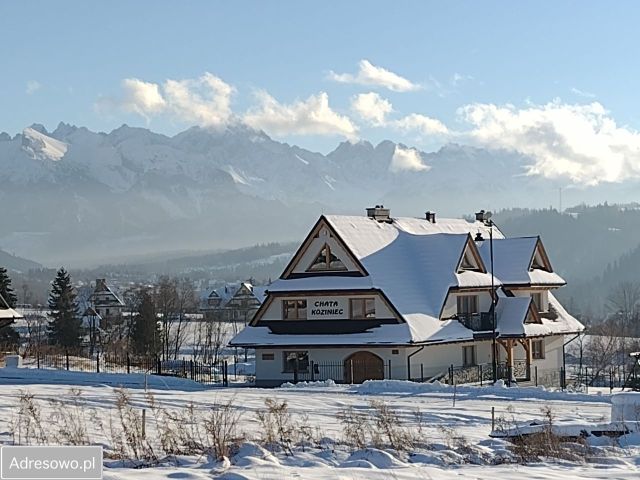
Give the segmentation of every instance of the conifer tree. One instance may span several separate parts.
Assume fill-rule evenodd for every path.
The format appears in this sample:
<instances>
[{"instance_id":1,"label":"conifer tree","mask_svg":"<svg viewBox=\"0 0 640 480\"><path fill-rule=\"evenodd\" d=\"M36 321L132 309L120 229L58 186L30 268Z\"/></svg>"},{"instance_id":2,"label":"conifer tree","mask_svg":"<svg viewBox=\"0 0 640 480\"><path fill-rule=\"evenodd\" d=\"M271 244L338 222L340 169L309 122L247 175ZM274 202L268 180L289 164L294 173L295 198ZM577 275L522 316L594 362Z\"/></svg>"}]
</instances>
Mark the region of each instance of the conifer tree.
<instances>
[{"instance_id":1,"label":"conifer tree","mask_svg":"<svg viewBox=\"0 0 640 480\"><path fill-rule=\"evenodd\" d=\"M7 306L11 308L15 307L17 300L17 298L13 290L10 277L8 275L6 268L0 266L0 298L0 308L3 308ZM4 351L12 351L17 352L20 344L20 337L16 330L10 325L5 325L4 327L0 327L0 348Z\"/></svg>"},{"instance_id":2,"label":"conifer tree","mask_svg":"<svg viewBox=\"0 0 640 480\"><path fill-rule=\"evenodd\" d=\"M48 326L48 331L50 343L66 348L78 348L81 344L81 320L79 317L79 309L74 288L73 288L70 276L64 268L60 268L57 273L52 285L48 303L50 311L49 315L50 319Z\"/></svg>"},{"instance_id":3,"label":"conifer tree","mask_svg":"<svg viewBox=\"0 0 640 480\"><path fill-rule=\"evenodd\" d=\"M16 306L17 298L13 290L10 277L8 275L6 268L0 266L0 295L7 302L8 306L12 308Z\"/></svg>"},{"instance_id":4,"label":"conifer tree","mask_svg":"<svg viewBox=\"0 0 640 480\"><path fill-rule=\"evenodd\" d=\"M137 306L135 315L129 333L130 340L133 351L139 355L155 355L159 353L161 346L159 328L155 301L152 294L149 290L143 289L138 292Z\"/></svg>"}]
</instances>

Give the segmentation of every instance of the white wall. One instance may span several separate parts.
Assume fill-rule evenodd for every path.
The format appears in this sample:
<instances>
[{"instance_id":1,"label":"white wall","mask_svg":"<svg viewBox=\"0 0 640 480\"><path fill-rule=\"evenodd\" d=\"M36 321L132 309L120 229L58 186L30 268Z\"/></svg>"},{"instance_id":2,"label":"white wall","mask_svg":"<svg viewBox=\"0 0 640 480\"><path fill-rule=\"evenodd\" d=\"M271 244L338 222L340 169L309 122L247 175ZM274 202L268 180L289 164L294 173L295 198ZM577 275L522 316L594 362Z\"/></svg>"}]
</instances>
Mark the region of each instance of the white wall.
<instances>
[{"instance_id":1,"label":"white wall","mask_svg":"<svg viewBox=\"0 0 640 480\"><path fill-rule=\"evenodd\" d=\"M256 349L256 385L261 386L275 386L288 381L293 381L293 373L283 373L283 351L309 351L309 361L321 364L326 363L343 363L345 359L355 352L364 351L369 351L382 358L385 366L385 376L388 376L388 363L391 362L391 377L397 379L406 379L407 371L406 348L370 347L364 346L360 348L312 348ZM274 353L274 360L261 360L264 353ZM393 354L392 350L398 350L398 354Z\"/></svg>"},{"instance_id":2,"label":"white wall","mask_svg":"<svg viewBox=\"0 0 640 480\"><path fill-rule=\"evenodd\" d=\"M564 336L560 335L556 336L544 337L545 355L544 359L533 360L532 367L537 365L538 370L551 369L560 369L563 365L563 360L562 349L564 341Z\"/></svg>"}]
</instances>

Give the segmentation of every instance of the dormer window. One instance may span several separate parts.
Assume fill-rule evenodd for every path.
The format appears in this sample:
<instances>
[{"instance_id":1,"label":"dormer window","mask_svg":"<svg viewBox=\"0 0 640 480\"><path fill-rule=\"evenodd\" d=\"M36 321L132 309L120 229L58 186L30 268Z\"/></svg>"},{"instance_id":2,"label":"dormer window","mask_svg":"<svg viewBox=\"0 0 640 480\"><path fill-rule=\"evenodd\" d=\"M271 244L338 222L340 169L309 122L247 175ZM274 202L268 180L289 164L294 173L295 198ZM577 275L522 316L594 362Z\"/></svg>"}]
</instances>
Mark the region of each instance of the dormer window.
<instances>
[{"instance_id":1,"label":"dormer window","mask_svg":"<svg viewBox=\"0 0 640 480\"><path fill-rule=\"evenodd\" d=\"M458 267L458 273L461 273L465 271L473 271L482 272L483 269L479 260L474 254L472 247L472 243L470 240L465 247L463 254Z\"/></svg>"},{"instance_id":2,"label":"dormer window","mask_svg":"<svg viewBox=\"0 0 640 480\"><path fill-rule=\"evenodd\" d=\"M465 254L463 258L460 266L461 270L479 270L478 266L474 263L470 257L469 253Z\"/></svg>"},{"instance_id":3,"label":"dormer window","mask_svg":"<svg viewBox=\"0 0 640 480\"><path fill-rule=\"evenodd\" d=\"M346 266L343 263L337 256L332 253L329 246L325 245L308 269L309 272L324 271L343 271L347 270Z\"/></svg>"}]
</instances>

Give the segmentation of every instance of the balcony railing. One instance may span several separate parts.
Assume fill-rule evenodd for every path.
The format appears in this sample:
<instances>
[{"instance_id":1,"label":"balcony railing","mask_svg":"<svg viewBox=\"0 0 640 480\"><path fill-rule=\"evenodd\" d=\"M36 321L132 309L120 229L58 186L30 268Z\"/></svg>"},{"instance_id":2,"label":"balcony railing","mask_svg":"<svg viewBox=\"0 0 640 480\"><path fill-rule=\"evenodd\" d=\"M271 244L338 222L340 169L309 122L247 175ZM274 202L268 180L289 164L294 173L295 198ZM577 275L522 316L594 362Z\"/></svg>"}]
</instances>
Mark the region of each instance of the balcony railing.
<instances>
[{"instance_id":1,"label":"balcony railing","mask_svg":"<svg viewBox=\"0 0 640 480\"><path fill-rule=\"evenodd\" d=\"M480 313L458 313L457 316L458 320L466 327L474 331L491 331L493 328L493 318L491 312L484 312Z\"/></svg>"}]
</instances>

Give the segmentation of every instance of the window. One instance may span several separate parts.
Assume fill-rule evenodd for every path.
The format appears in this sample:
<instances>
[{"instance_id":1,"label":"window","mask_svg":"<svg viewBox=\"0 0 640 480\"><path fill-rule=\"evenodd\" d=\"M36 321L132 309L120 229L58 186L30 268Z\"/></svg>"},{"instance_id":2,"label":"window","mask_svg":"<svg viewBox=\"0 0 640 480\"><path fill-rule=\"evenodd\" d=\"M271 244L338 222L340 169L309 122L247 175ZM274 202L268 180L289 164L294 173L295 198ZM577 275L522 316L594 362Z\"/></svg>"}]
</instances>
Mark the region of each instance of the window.
<instances>
[{"instance_id":1,"label":"window","mask_svg":"<svg viewBox=\"0 0 640 480\"><path fill-rule=\"evenodd\" d=\"M309 371L309 359L307 351L284 351L283 354L283 373L287 373L300 372L304 373Z\"/></svg>"},{"instance_id":2,"label":"window","mask_svg":"<svg viewBox=\"0 0 640 480\"><path fill-rule=\"evenodd\" d=\"M348 269L345 266L331 251L329 246L326 244L319 254L308 269L308 271L343 271Z\"/></svg>"},{"instance_id":3,"label":"window","mask_svg":"<svg viewBox=\"0 0 640 480\"><path fill-rule=\"evenodd\" d=\"M475 313L478 313L478 295L466 295L462 296L457 296L457 311L459 315L468 316Z\"/></svg>"},{"instance_id":4,"label":"window","mask_svg":"<svg viewBox=\"0 0 640 480\"><path fill-rule=\"evenodd\" d=\"M462 347L463 361L463 366L472 366L476 365L476 345L466 346Z\"/></svg>"},{"instance_id":5,"label":"window","mask_svg":"<svg viewBox=\"0 0 640 480\"><path fill-rule=\"evenodd\" d=\"M283 319L288 320L303 320L307 318L307 300L283 300Z\"/></svg>"},{"instance_id":6,"label":"window","mask_svg":"<svg viewBox=\"0 0 640 480\"><path fill-rule=\"evenodd\" d=\"M355 319L360 319L375 318L375 299L371 298L362 299L358 298L359 299L350 299L350 318Z\"/></svg>"},{"instance_id":7,"label":"window","mask_svg":"<svg viewBox=\"0 0 640 480\"><path fill-rule=\"evenodd\" d=\"M262 360L274 360L275 358L275 354L273 353L263 353L262 356Z\"/></svg>"},{"instance_id":8,"label":"window","mask_svg":"<svg viewBox=\"0 0 640 480\"><path fill-rule=\"evenodd\" d=\"M468 251L466 251L463 256L460 266L460 270L464 270L479 271L480 269L476 262L473 258L471 253Z\"/></svg>"},{"instance_id":9,"label":"window","mask_svg":"<svg viewBox=\"0 0 640 480\"><path fill-rule=\"evenodd\" d=\"M531 296L534 304L534 308L535 308L537 312L542 312L544 311L543 307L542 298L542 293L540 292L533 292L535 293L531 293Z\"/></svg>"},{"instance_id":10,"label":"window","mask_svg":"<svg viewBox=\"0 0 640 480\"><path fill-rule=\"evenodd\" d=\"M543 359L545 358L545 354L544 339L541 339L537 340L532 340L531 342L532 354L532 358L535 359Z\"/></svg>"}]
</instances>

